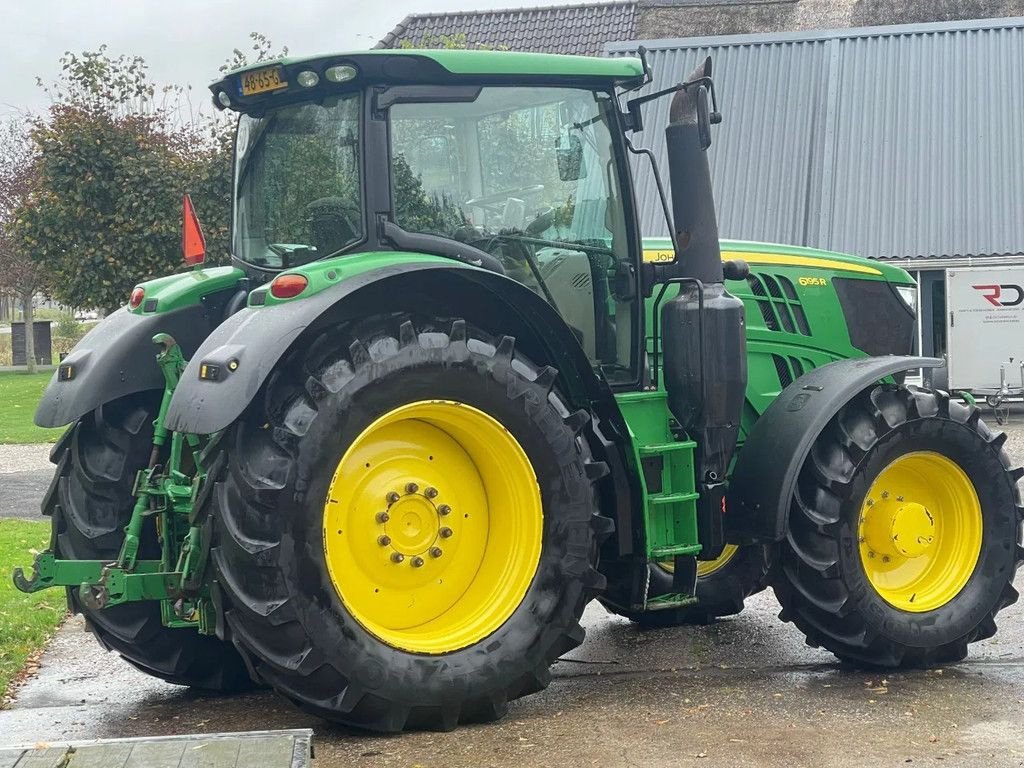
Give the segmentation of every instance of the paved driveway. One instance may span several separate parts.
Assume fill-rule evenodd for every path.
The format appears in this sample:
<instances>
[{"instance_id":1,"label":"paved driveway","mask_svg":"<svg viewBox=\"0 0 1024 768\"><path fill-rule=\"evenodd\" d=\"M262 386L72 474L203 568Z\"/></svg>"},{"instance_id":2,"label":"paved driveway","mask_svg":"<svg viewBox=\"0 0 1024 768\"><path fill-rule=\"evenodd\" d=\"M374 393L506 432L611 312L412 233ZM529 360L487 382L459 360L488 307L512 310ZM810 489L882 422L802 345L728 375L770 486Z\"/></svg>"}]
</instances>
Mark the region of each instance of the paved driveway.
<instances>
[{"instance_id":1,"label":"paved driveway","mask_svg":"<svg viewBox=\"0 0 1024 768\"><path fill-rule=\"evenodd\" d=\"M0 712L0 743L301 727L315 728L316 765L324 766L616 766L985 766L1024 766L1024 605L1018 604L999 614L1000 633L974 647L967 662L937 670L875 674L843 668L829 653L806 647L799 632L777 620L778 605L770 591L748 601L748 609L738 617L709 626L645 632L592 604L583 618L589 636L583 646L555 665L549 690L512 704L509 716L500 723L460 728L450 733L416 733L384 737L339 728L305 714L269 692L219 698L202 695L148 678L97 646L76 617L65 625L43 658L39 674L22 688L11 708ZM1011 425L1010 446L1018 461L1024 460L1024 418Z\"/></svg>"}]
</instances>

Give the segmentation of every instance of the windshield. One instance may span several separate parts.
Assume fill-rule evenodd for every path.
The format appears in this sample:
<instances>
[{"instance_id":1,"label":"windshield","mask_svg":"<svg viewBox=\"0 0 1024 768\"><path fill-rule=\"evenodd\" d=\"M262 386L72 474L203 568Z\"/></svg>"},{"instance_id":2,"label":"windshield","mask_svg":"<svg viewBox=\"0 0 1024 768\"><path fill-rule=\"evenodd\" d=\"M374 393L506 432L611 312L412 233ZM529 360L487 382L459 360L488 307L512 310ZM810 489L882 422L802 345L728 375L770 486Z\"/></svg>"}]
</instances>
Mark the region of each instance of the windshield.
<instances>
[{"instance_id":1,"label":"windshield","mask_svg":"<svg viewBox=\"0 0 1024 768\"><path fill-rule=\"evenodd\" d=\"M609 127L606 120L611 102L608 95L580 89L551 88L484 87L472 101L396 104L391 111L394 204L396 224L409 231L428 233L487 246L495 236L528 235L555 242L601 244L613 249L622 214Z\"/></svg>"},{"instance_id":2,"label":"windshield","mask_svg":"<svg viewBox=\"0 0 1024 768\"><path fill-rule=\"evenodd\" d=\"M619 297L620 275L630 267L630 238L620 181L621 167L616 152L615 103L610 94L580 88L483 86L453 89L448 99L439 98L435 88L419 101L411 88L399 95L390 110L393 214L395 223L406 231L438 236L465 243L496 256L507 274L543 297L560 313L590 357L610 381L628 381L633 375L634 298L627 289Z\"/></svg>"},{"instance_id":3,"label":"windshield","mask_svg":"<svg viewBox=\"0 0 1024 768\"><path fill-rule=\"evenodd\" d=\"M362 241L363 235L359 153L359 95L353 94L307 103L270 110L262 117L241 116L236 141L236 184L237 190L233 248L235 256L248 263L267 268L287 268L332 255Z\"/></svg>"}]
</instances>

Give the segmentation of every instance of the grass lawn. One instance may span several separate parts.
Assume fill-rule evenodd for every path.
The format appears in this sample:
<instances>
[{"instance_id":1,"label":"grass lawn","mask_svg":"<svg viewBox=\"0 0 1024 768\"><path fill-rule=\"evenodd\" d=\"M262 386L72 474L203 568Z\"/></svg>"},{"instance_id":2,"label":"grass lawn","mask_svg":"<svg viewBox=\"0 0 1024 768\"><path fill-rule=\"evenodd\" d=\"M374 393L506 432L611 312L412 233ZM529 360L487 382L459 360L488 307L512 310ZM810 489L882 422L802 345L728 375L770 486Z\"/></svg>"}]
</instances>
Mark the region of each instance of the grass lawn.
<instances>
[{"instance_id":1,"label":"grass lawn","mask_svg":"<svg viewBox=\"0 0 1024 768\"><path fill-rule=\"evenodd\" d=\"M36 427L32 419L38 401L45 386L52 376L52 372L29 374L21 372L0 373L0 444L55 442L65 428L47 429Z\"/></svg>"},{"instance_id":2,"label":"grass lawn","mask_svg":"<svg viewBox=\"0 0 1024 768\"><path fill-rule=\"evenodd\" d=\"M31 594L23 594L15 589L10 575L15 565L27 569L31 564L33 556L30 550L43 550L48 545L50 522L35 522L12 520L0 520L0 703L11 680L22 668L29 655L43 646L65 615L66 606L64 589L54 588Z\"/></svg>"}]
</instances>

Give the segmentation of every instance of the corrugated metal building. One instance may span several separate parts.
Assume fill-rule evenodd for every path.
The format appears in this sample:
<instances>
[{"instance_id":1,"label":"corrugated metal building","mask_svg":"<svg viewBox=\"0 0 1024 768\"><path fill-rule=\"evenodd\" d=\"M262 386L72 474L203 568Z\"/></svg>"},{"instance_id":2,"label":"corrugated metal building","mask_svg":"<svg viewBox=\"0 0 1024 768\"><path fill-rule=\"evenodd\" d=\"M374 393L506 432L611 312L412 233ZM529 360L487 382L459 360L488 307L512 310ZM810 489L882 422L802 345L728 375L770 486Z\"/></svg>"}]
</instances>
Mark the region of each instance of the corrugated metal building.
<instances>
[{"instance_id":1,"label":"corrugated metal building","mask_svg":"<svg viewBox=\"0 0 1024 768\"><path fill-rule=\"evenodd\" d=\"M724 236L800 244L896 261L920 275L923 352L944 352L944 268L972 264L1024 263L1024 18L1005 19L806 32L611 43L605 49L612 55L634 55L641 44L647 49L655 80L645 91L669 87L708 55L712 55L723 123L715 129L711 157L721 231ZM637 163L637 184L645 235L665 234L666 224L646 162ZM651 147L666 168L663 127L667 122L668 98L645 106L648 127L637 143Z\"/></svg>"}]
</instances>

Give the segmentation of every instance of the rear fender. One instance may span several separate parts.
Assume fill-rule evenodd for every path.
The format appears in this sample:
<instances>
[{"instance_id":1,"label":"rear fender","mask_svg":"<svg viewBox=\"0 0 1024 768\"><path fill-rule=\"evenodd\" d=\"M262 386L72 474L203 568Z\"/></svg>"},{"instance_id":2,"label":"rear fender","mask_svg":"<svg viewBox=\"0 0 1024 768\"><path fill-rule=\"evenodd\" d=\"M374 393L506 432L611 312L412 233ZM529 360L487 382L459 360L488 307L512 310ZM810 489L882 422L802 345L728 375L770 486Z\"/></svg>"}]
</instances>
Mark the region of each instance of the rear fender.
<instances>
[{"instance_id":1,"label":"rear fender","mask_svg":"<svg viewBox=\"0 0 1024 768\"><path fill-rule=\"evenodd\" d=\"M194 353L219 318L222 302L212 314L207 304L195 304L173 311L149 315L134 314L123 307L107 317L91 330L61 362L43 393L34 417L35 423L43 427L56 427L71 423L85 414L112 400L141 391L164 388L164 381L159 366L153 361L158 351L151 340L156 333L168 333L177 341L186 356Z\"/></svg>"},{"instance_id":2,"label":"rear fender","mask_svg":"<svg viewBox=\"0 0 1024 768\"><path fill-rule=\"evenodd\" d=\"M199 348L180 379L168 411L167 424L171 429L206 435L226 428L244 412L272 371L291 348L311 342L322 330L343 321L394 312L425 316L460 318L492 334L514 336L517 348L538 364L550 365L558 369L558 385L569 406L592 414L596 420L584 431L595 459L608 464L609 476L598 485L601 508L617 522L621 551L628 550L632 535L632 510L639 509L640 490L635 476L628 471L624 451L628 432L608 384L595 374L586 355L572 331L553 308L533 291L505 276L455 262L420 262L408 261L361 272L303 300L244 309L224 322ZM582 431L589 419L573 419ZM215 380L210 378L210 367L217 368ZM206 365L206 379L199 376Z\"/></svg>"},{"instance_id":3,"label":"rear fender","mask_svg":"<svg viewBox=\"0 0 1024 768\"><path fill-rule=\"evenodd\" d=\"M517 337L517 346L537 361L557 366L563 387L575 406L582 407L605 394L581 347L560 317L545 301L520 283L500 275L454 262L400 262L364 271L303 299L243 309L220 325L201 345L184 372L173 397L167 417L170 429L204 435L224 429L241 415L279 361L292 347L311 340L319 331L337 323L366 316L404 312L442 317L460 317L489 331Z\"/></svg>"},{"instance_id":4,"label":"rear fender","mask_svg":"<svg viewBox=\"0 0 1024 768\"><path fill-rule=\"evenodd\" d=\"M775 542L782 539L786 534L790 504L796 488L797 478L815 440L828 423L852 397L885 377L912 369L939 367L944 362L933 358L886 356L844 360L826 364L797 379L782 391L756 422L740 452L730 482L727 499L726 540L738 544Z\"/></svg>"}]
</instances>

